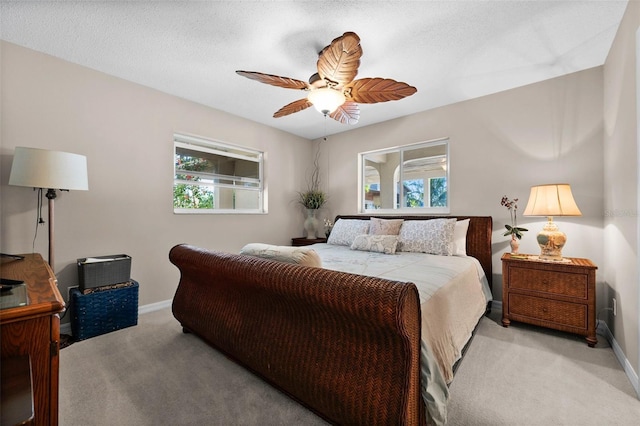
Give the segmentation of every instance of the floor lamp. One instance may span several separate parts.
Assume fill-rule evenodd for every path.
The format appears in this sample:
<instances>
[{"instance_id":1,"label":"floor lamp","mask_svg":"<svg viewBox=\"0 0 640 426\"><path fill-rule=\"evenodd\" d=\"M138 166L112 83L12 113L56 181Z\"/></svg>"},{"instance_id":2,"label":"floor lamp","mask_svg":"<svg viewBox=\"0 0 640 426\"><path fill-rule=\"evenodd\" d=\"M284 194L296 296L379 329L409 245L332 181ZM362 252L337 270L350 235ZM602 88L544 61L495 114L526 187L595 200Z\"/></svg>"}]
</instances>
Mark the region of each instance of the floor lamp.
<instances>
[{"instance_id":1,"label":"floor lamp","mask_svg":"<svg viewBox=\"0 0 640 426\"><path fill-rule=\"evenodd\" d=\"M21 186L47 190L46 196L48 200L48 216L49 246L48 259L50 267L54 270L54 201L57 195L55 190L88 190L87 161L85 156L71 153L16 146L10 174L9 185Z\"/></svg>"}]
</instances>

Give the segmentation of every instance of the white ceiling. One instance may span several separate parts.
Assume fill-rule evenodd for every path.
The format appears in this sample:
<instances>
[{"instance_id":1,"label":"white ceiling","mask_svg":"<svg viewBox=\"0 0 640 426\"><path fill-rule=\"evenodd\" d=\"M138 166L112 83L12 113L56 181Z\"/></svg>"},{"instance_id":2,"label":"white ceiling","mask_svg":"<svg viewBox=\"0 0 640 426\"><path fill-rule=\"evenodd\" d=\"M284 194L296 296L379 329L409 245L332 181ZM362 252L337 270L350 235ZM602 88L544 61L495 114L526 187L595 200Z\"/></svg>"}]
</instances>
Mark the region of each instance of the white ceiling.
<instances>
[{"instance_id":1,"label":"white ceiling","mask_svg":"<svg viewBox=\"0 0 640 426\"><path fill-rule=\"evenodd\" d=\"M336 133L597 66L603 64L627 4L627 0L479 1L124 1L0 1L0 35L2 39L295 134L310 139ZM416 95L397 101L361 106L361 116L358 125L340 124L330 119L326 120L313 108L278 119L271 117L279 108L305 96L304 92L267 85L238 76L234 70L256 71L305 80L315 72L318 51L347 30L360 35L363 52L358 77L384 77L406 82L418 88Z\"/></svg>"}]
</instances>

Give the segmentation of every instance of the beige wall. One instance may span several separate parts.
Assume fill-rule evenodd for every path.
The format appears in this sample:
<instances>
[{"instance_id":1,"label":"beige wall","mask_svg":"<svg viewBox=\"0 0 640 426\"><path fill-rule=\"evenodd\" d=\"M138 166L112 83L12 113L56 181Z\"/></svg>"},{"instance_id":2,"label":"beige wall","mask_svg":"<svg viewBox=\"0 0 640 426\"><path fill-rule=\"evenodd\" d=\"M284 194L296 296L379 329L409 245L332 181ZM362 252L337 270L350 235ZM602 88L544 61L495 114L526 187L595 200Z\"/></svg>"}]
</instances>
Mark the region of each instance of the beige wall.
<instances>
[{"instance_id":1,"label":"beige wall","mask_svg":"<svg viewBox=\"0 0 640 426\"><path fill-rule=\"evenodd\" d=\"M287 244L292 236L302 235L303 216L295 203L296 191L303 189L306 172L313 156L311 144L304 139L2 41L0 54L1 62L0 183L2 192L0 226L2 252L31 252L36 216L36 194L26 188L6 186L15 146L29 146L74 152L88 156L90 191L61 193L56 203L56 269L62 293L77 283L75 258L125 252L133 257L132 276L140 282L140 305L172 299L179 274L166 258L172 245L183 242L234 252L246 243L256 241ZM329 192L329 203L322 216L357 213L357 156L359 152L448 137L451 157L451 214L491 215L494 219L494 296L501 300L500 256L508 249L508 238L502 236L503 225L509 222L507 210L499 204L503 195L520 198L520 214L524 209L530 185L554 182L569 182L583 217L555 219L569 237L564 255L591 258L598 266L598 309L608 307L613 293L618 298L620 314L608 322L629 360L638 368L638 215L614 216L613 211L637 211L637 136L635 100L635 34L640 22L640 3L631 2L605 67L599 67L570 75L342 133L320 142L323 187ZM172 165L172 135L175 131L195 134L267 151L268 215L173 215L171 203ZM520 247L522 252L537 253L535 235L543 225L543 218L525 218L519 215L519 224L529 228ZM40 226L34 251L46 254L46 226ZM362 105L362 118L374 105Z\"/></svg>"},{"instance_id":2,"label":"beige wall","mask_svg":"<svg viewBox=\"0 0 640 426\"><path fill-rule=\"evenodd\" d=\"M28 188L7 186L14 146L24 146L65 151L86 155L88 159L89 191L60 192L56 204L56 270L62 295L66 298L68 286L77 285L76 258L123 253L132 255L132 277L140 282L140 304L144 305L172 299L178 280L177 270L168 262L168 252L173 245L185 242L209 248L234 252L250 241L289 245L290 237L302 236L304 216L295 202L297 191L304 189L305 175L312 156L310 141L274 129L8 43L2 42L1 46L1 192L1 252L31 253L36 220L36 193ZM269 213L262 215L174 215L172 207L173 150L173 132L199 135L265 151L268 185ZM39 227L35 250L47 257L47 225Z\"/></svg>"},{"instance_id":3,"label":"beige wall","mask_svg":"<svg viewBox=\"0 0 640 426\"><path fill-rule=\"evenodd\" d=\"M496 299L501 300L501 256L509 247L509 239L502 235L505 224L510 223L508 210L499 204L503 195L519 198L519 225L529 228L519 250L526 253L540 253L534 237L544 225L543 217L521 217L528 198L530 186L543 183L566 182L571 184L574 196L582 212L582 217L555 218L557 223L569 238L563 254L567 256L591 258L598 265L603 265L602 236L603 212L603 169L602 66L592 69L539 83L389 121L329 137L320 143L322 147L323 180L329 182L329 207L326 215L357 213L357 156L359 152L448 137L450 141L450 192L451 214L492 215L494 222L493 246L494 294ZM364 107L361 117L367 117Z\"/></svg>"},{"instance_id":4,"label":"beige wall","mask_svg":"<svg viewBox=\"0 0 640 426\"><path fill-rule=\"evenodd\" d=\"M605 129L604 141L605 193L605 219L604 238L605 266L603 273L608 300L615 296L618 303L618 316L609 316L609 326L631 366L635 369L636 379L640 368L638 325L640 321L639 301L640 295L638 236L639 229L638 214L638 117L637 104L638 100L637 35L640 24L640 2L630 1L604 67L604 107Z\"/></svg>"}]
</instances>

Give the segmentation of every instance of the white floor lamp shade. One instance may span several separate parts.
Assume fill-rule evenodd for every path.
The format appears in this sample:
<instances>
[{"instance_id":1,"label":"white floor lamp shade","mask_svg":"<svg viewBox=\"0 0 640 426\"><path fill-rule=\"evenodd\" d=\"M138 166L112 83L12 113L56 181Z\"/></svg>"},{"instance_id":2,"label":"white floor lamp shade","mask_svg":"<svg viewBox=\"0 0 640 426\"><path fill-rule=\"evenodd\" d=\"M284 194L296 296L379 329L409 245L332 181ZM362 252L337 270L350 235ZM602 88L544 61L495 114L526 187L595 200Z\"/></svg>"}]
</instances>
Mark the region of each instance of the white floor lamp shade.
<instances>
[{"instance_id":1,"label":"white floor lamp shade","mask_svg":"<svg viewBox=\"0 0 640 426\"><path fill-rule=\"evenodd\" d=\"M23 147L16 147L9 180L10 185L49 189L80 190L88 190L87 163L86 156L65 152Z\"/></svg>"},{"instance_id":2,"label":"white floor lamp shade","mask_svg":"<svg viewBox=\"0 0 640 426\"><path fill-rule=\"evenodd\" d=\"M54 200L56 196L56 190L88 190L87 160L86 156L65 152L23 147L16 147L9 179L9 185L47 189L49 221L49 264L53 270L54 264Z\"/></svg>"}]
</instances>

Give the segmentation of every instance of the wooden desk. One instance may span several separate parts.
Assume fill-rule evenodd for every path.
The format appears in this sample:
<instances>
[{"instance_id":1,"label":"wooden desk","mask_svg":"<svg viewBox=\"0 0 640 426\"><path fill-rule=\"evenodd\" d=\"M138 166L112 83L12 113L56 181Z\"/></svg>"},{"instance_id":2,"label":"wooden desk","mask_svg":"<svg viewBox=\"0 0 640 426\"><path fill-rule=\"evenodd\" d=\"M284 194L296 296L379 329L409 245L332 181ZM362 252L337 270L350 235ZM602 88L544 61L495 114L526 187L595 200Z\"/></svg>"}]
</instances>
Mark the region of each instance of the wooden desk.
<instances>
[{"instance_id":1,"label":"wooden desk","mask_svg":"<svg viewBox=\"0 0 640 426\"><path fill-rule=\"evenodd\" d=\"M0 309L0 351L2 359L26 356L30 356L34 402L34 425L58 425L58 388L60 324L59 313L64 310L65 305L57 287L55 275L40 254L26 254L24 260L15 260L3 257L0 262L0 275L4 278L23 280L27 286L28 305L11 308Z\"/></svg>"}]
</instances>

